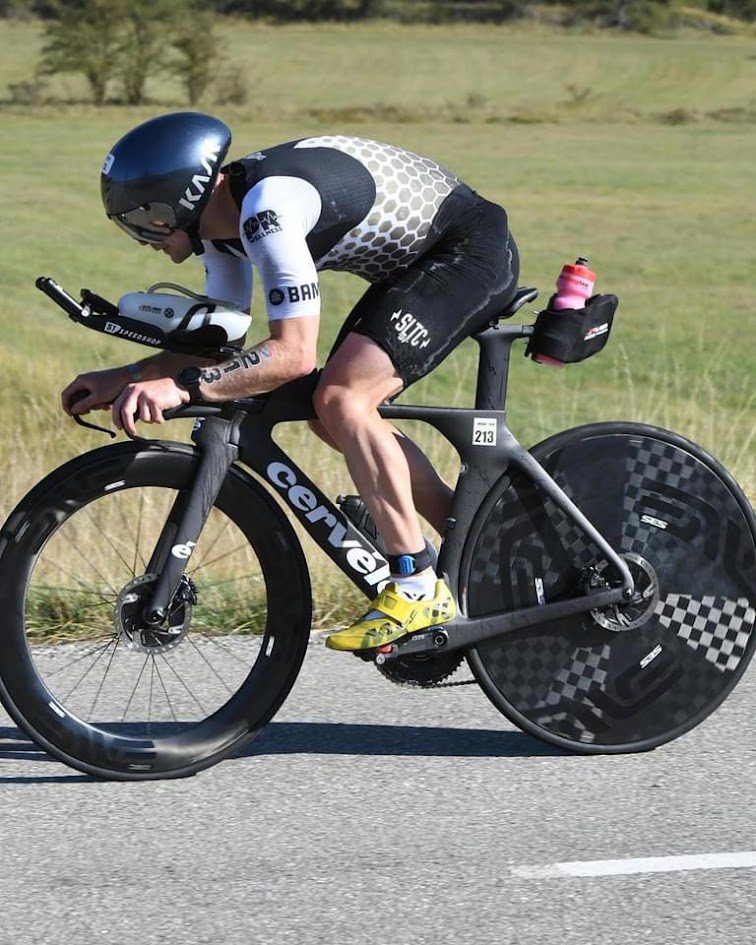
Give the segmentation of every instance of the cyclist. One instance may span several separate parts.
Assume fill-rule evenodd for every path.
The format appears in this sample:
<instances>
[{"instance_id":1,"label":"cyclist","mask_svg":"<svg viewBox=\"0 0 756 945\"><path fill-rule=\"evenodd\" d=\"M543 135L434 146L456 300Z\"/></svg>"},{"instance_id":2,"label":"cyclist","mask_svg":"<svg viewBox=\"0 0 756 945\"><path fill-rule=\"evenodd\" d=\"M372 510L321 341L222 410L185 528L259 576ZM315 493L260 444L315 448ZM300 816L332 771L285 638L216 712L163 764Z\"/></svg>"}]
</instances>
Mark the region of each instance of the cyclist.
<instances>
[{"instance_id":1,"label":"cyclist","mask_svg":"<svg viewBox=\"0 0 756 945\"><path fill-rule=\"evenodd\" d=\"M126 133L106 157L100 180L107 215L133 238L167 254L175 264L199 254L206 270L205 294L250 308L253 266L257 269L267 306L269 336L229 361L210 367L205 360L163 352L125 367L79 375L62 393L63 408L70 414L110 405L115 426L134 436L136 419L161 423L163 410L197 400L222 401L269 391L315 370L320 308L318 270L339 269L358 274L372 283L343 324L318 381L313 402L318 419L310 425L321 438L344 455L349 472L385 542L392 579L360 619L325 640L332 649L357 650L378 647L454 617L455 607L449 588L433 572L415 509L443 533L452 493L417 446L378 415L378 406L430 372L467 336L479 329L509 302L516 292L519 264L506 213L431 160L386 144L342 135L315 136L267 148L224 165L232 134L224 122L204 114L183 112L159 116ZM72 406L71 396L85 388L90 394Z\"/></svg>"}]
</instances>

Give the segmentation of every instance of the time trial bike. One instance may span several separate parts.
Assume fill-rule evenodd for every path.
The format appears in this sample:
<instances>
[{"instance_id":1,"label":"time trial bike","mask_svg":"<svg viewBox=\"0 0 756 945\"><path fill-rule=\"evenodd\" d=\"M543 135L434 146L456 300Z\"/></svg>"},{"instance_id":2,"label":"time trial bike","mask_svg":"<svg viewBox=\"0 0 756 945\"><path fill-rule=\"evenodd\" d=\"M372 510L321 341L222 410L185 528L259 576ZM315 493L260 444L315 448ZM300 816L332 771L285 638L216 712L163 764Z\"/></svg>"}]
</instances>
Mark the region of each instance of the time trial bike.
<instances>
[{"instance_id":1,"label":"time trial bike","mask_svg":"<svg viewBox=\"0 0 756 945\"><path fill-rule=\"evenodd\" d=\"M113 779L152 779L190 775L234 754L270 720L285 700L303 663L311 627L311 584L303 549L284 507L355 586L371 599L390 575L374 535L362 529L300 468L273 436L279 424L311 419L313 378L304 378L267 395L216 405L183 406L166 417L195 417L193 444L139 438L86 452L50 473L22 499L0 531L0 698L12 718L39 746L82 772ZM459 476L437 566L454 592L460 614L452 621L363 655L395 682L438 684L466 658L475 679L497 709L523 730L556 746L588 754L649 750L692 729L721 704L742 676L756 647L756 525L751 505L731 475L710 454L678 434L640 423L600 422L565 430L526 450L507 427L506 402L511 345L533 335L533 325L501 325L538 294L523 288L504 312L474 338L480 347L474 408L384 404L379 413L391 420L419 420L437 429L460 455ZM83 306L48 279L44 290L73 317Z\"/></svg>"}]
</instances>

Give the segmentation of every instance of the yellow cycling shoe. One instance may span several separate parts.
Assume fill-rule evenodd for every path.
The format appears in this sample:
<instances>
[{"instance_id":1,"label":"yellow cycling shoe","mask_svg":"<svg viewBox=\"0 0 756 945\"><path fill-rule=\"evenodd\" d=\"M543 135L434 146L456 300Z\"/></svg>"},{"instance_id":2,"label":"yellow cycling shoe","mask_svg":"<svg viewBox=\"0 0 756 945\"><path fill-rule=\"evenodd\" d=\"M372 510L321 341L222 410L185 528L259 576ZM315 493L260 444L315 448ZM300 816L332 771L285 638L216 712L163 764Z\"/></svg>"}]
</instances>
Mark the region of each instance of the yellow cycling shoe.
<instances>
[{"instance_id":1,"label":"yellow cycling shoe","mask_svg":"<svg viewBox=\"0 0 756 945\"><path fill-rule=\"evenodd\" d=\"M451 620L456 614L456 608L451 592L443 580L437 580L434 597L416 601L409 600L401 594L395 583L389 583L372 603L370 611L350 627L329 635L325 642L327 647L335 650L348 651L371 649L387 645L404 636ZM376 617L368 616L376 610L382 613Z\"/></svg>"}]
</instances>

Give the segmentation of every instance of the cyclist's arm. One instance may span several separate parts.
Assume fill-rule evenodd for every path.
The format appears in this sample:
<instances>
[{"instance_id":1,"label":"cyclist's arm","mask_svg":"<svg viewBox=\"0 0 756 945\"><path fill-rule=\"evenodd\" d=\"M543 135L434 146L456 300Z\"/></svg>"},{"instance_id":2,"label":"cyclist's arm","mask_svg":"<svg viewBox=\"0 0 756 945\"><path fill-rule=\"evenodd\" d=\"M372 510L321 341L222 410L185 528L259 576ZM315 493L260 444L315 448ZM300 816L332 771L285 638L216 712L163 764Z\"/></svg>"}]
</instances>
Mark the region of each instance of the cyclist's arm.
<instances>
[{"instance_id":1,"label":"cyclist's arm","mask_svg":"<svg viewBox=\"0 0 756 945\"><path fill-rule=\"evenodd\" d=\"M204 369L199 389L202 397L209 402L230 400L273 390L287 382L310 373L315 369L319 316L314 314L270 322L270 337L225 362Z\"/></svg>"},{"instance_id":2,"label":"cyclist's arm","mask_svg":"<svg viewBox=\"0 0 756 945\"><path fill-rule=\"evenodd\" d=\"M247 255L257 268L266 300L270 329L269 337L237 357L206 370L200 385L201 396L210 401L231 399L272 390L295 378L310 373L316 365L320 305L318 274L305 238L320 216L320 197L312 185L298 178L288 177L270 177L259 182L245 197L240 213L240 235Z\"/></svg>"}]
</instances>

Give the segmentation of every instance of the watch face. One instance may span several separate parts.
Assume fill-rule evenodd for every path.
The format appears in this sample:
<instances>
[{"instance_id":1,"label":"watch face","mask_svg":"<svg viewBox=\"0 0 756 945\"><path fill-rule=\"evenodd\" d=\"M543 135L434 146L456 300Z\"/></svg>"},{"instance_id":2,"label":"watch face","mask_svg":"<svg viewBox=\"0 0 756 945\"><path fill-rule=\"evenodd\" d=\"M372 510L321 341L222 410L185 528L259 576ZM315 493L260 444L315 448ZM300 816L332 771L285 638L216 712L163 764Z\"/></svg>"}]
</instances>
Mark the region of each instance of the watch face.
<instances>
[{"instance_id":1,"label":"watch face","mask_svg":"<svg viewBox=\"0 0 756 945\"><path fill-rule=\"evenodd\" d=\"M197 384L201 380L202 370L199 366L190 366L183 369L182 370L179 375L179 381L184 384Z\"/></svg>"}]
</instances>

